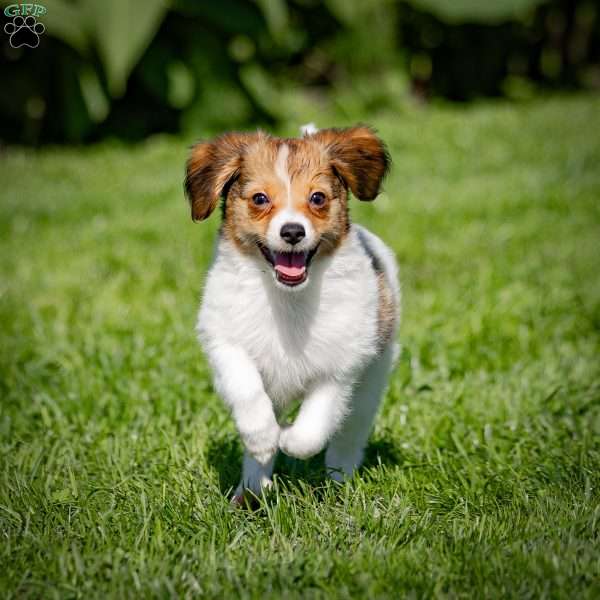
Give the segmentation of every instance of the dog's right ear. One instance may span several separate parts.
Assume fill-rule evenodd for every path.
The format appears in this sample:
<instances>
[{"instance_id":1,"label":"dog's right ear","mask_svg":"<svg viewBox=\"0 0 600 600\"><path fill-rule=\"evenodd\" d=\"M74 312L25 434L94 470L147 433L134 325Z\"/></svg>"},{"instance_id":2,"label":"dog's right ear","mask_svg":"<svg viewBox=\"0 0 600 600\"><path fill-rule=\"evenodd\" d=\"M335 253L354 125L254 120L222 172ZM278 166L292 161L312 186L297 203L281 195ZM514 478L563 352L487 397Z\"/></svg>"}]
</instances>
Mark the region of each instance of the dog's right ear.
<instances>
[{"instance_id":1,"label":"dog's right ear","mask_svg":"<svg viewBox=\"0 0 600 600\"><path fill-rule=\"evenodd\" d=\"M213 212L220 198L239 175L245 150L253 135L241 133L227 133L211 141L198 143L194 145L186 165L185 192L190 203L192 219L196 221L204 220Z\"/></svg>"}]
</instances>

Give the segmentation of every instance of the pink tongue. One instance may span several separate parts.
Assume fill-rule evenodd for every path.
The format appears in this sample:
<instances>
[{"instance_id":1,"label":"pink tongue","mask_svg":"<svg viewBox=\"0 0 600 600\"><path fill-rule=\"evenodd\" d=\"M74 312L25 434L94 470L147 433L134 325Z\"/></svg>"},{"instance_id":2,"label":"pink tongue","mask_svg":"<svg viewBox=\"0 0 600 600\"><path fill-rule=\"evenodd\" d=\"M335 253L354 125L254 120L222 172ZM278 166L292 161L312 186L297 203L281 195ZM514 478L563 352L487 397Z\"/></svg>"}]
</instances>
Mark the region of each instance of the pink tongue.
<instances>
[{"instance_id":1,"label":"pink tongue","mask_svg":"<svg viewBox=\"0 0 600 600\"><path fill-rule=\"evenodd\" d=\"M292 278L297 278L302 276L306 269L305 260L305 255L302 253L282 253L276 252L274 254L275 270L287 277Z\"/></svg>"}]
</instances>

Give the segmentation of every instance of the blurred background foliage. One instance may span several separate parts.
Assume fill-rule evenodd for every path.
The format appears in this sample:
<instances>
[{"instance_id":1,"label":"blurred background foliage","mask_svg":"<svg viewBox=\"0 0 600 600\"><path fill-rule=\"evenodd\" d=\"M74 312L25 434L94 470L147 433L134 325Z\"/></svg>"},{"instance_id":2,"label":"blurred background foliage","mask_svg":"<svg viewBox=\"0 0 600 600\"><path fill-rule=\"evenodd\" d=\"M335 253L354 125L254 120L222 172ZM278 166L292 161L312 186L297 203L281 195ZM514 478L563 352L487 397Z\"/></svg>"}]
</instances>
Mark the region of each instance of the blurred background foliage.
<instances>
[{"instance_id":1,"label":"blurred background foliage","mask_svg":"<svg viewBox=\"0 0 600 600\"><path fill-rule=\"evenodd\" d=\"M158 132L183 132L200 136L231 128L295 125L310 119L322 124L325 116L343 121L359 120L380 110L401 110L407 103L428 102L442 97L456 102L500 95L522 101L542 91L556 89L600 89L600 11L596 2L585 0L273 0L41 0L48 12L40 19L46 27L38 48L11 48L8 36L2 33L0 105L0 140L13 143L86 143L110 136L133 140Z\"/></svg>"}]
</instances>

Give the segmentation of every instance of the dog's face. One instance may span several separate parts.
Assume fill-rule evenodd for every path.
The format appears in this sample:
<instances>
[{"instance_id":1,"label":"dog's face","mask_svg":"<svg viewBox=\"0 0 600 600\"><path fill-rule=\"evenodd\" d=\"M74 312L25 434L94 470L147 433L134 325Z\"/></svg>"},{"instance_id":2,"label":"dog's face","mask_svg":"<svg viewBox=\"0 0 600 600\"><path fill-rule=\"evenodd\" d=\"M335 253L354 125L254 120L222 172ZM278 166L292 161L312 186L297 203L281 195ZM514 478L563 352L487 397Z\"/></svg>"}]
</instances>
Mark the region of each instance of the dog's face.
<instances>
[{"instance_id":1,"label":"dog's face","mask_svg":"<svg viewBox=\"0 0 600 600\"><path fill-rule=\"evenodd\" d=\"M300 138L282 139L269 136L261 132L250 134L230 132L211 141L195 144L188 162L185 187L194 220L202 220L208 217L223 196L223 233L233 241L241 252L259 256L271 266L275 281L287 290L307 283L311 261L335 251L348 231L348 188L360 200L373 200L377 195L389 164L389 158L383 142L367 127L360 126L347 129L326 129Z\"/></svg>"}]
</instances>

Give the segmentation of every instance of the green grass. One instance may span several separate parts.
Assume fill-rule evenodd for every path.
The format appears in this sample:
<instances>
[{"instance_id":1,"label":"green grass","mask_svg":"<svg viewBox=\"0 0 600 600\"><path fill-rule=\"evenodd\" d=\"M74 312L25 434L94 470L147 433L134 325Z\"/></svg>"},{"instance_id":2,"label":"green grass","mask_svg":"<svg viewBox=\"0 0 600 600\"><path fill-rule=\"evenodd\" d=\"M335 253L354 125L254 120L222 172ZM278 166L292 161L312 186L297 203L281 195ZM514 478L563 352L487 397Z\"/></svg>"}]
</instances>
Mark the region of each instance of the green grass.
<instances>
[{"instance_id":1,"label":"green grass","mask_svg":"<svg viewBox=\"0 0 600 600\"><path fill-rule=\"evenodd\" d=\"M211 387L209 371L193 335L195 315L218 221L192 225L181 192L187 140L158 137L134 148L111 143L82 149L3 150L0 161L0 589L4 597L204 596L217 598L346 597L508 597L595 598L600 589L600 98L581 96L514 105L488 104L467 108L434 107L371 119L389 144L395 164L385 195L372 204L353 202L353 215L393 245L401 265L404 301L401 337L404 349L370 442L365 465L351 483L341 486L325 480L319 458L306 463L280 459L274 494L253 511L231 509L226 494L239 475L241 450L230 418Z\"/></svg>"}]
</instances>

